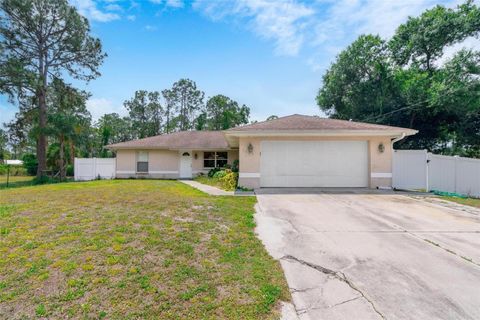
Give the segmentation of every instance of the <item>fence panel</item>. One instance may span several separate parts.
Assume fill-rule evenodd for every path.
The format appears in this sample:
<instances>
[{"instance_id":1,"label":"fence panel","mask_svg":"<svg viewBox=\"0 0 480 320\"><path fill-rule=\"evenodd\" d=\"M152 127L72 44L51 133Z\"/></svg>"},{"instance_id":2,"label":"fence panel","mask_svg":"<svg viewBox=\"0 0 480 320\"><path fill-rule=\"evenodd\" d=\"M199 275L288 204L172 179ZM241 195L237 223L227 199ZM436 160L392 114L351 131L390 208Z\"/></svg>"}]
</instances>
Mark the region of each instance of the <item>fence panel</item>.
<instances>
[{"instance_id":1,"label":"fence panel","mask_svg":"<svg viewBox=\"0 0 480 320\"><path fill-rule=\"evenodd\" d=\"M456 192L456 157L448 156L437 155L429 153L428 156L429 160L428 165L428 171L429 189L447 192Z\"/></svg>"},{"instance_id":2,"label":"fence panel","mask_svg":"<svg viewBox=\"0 0 480 320\"><path fill-rule=\"evenodd\" d=\"M87 180L93 180L99 177L103 179L111 179L115 177L116 167L116 158L75 158L74 169L74 177L76 181Z\"/></svg>"},{"instance_id":3,"label":"fence panel","mask_svg":"<svg viewBox=\"0 0 480 320\"><path fill-rule=\"evenodd\" d=\"M457 158L456 177L456 193L468 195L476 197L480 197L480 159L461 158Z\"/></svg>"},{"instance_id":4,"label":"fence panel","mask_svg":"<svg viewBox=\"0 0 480 320\"><path fill-rule=\"evenodd\" d=\"M465 158L452 156L437 155L428 153L424 150L395 150L393 155L392 182L392 187L400 189L419 189L434 190L446 192L450 192L477 197L480 197L480 159Z\"/></svg>"},{"instance_id":5,"label":"fence panel","mask_svg":"<svg viewBox=\"0 0 480 320\"><path fill-rule=\"evenodd\" d=\"M393 154L392 183L392 187L399 189L410 189L414 190L423 189L428 189L427 182L427 150L395 150Z\"/></svg>"}]
</instances>

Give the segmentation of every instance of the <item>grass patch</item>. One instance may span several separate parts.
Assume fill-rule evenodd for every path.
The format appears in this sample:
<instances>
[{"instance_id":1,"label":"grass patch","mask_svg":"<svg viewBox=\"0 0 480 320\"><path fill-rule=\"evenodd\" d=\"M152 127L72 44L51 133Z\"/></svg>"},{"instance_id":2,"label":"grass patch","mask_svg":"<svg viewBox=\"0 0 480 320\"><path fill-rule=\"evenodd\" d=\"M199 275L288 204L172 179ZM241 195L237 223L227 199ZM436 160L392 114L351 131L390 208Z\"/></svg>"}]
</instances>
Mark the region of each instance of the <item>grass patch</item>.
<instances>
[{"instance_id":1,"label":"grass patch","mask_svg":"<svg viewBox=\"0 0 480 320\"><path fill-rule=\"evenodd\" d=\"M200 183L212 186L225 190L224 188L224 184L221 182L219 178L215 178L206 176L198 176L194 178L194 181L196 181Z\"/></svg>"},{"instance_id":2,"label":"grass patch","mask_svg":"<svg viewBox=\"0 0 480 320\"><path fill-rule=\"evenodd\" d=\"M47 184L51 184L63 182L72 182L74 178L68 178L61 182L59 178L43 177L39 179L32 176L10 176L9 179L8 188L26 187L31 186ZM0 176L0 189L4 189L7 188L7 176Z\"/></svg>"},{"instance_id":3,"label":"grass patch","mask_svg":"<svg viewBox=\"0 0 480 320\"><path fill-rule=\"evenodd\" d=\"M455 197L445 196L441 198L443 199L454 202L478 208L480 208L480 199L478 198L463 198Z\"/></svg>"},{"instance_id":4,"label":"grass patch","mask_svg":"<svg viewBox=\"0 0 480 320\"><path fill-rule=\"evenodd\" d=\"M15 319L43 317L57 318L160 319L277 319L279 300L290 300L288 289L278 262L270 257L254 233L253 207L255 203L255 197L212 197L175 181L145 180L104 180L80 183L66 183L0 190L0 318Z\"/></svg>"},{"instance_id":5,"label":"grass patch","mask_svg":"<svg viewBox=\"0 0 480 320\"><path fill-rule=\"evenodd\" d=\"M9 188L11 187L15 187L28 186L33 185L34 181L34 177L30 176L9 176ZM1 175L0 178L0 189L8 187L7 186L7 176L5 175Z\"/></svg>"}]
</instances>

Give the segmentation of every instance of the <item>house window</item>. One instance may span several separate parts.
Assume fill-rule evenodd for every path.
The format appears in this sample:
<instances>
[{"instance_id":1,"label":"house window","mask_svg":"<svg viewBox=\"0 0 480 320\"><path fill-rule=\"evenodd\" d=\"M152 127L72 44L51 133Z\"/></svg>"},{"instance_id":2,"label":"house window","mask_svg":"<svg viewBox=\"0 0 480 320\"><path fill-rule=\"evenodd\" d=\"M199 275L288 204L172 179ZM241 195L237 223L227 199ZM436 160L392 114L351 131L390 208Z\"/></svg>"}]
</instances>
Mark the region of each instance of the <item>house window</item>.
<instances>
[{"instance_id":1,"label":"house window","mask_svg":"<svg viewBox=\"0 0 480 320\"><path fill-rule=\"evenodd\" d=\"M228 162L228 152L204 152L204 168L224 167Z\"/></svg>"},{"instance_id":2,"label":"house window","mask_svg":"<svg viewBox=\"0 0 480 320\"><path fill-rule=\"evenodd\" d=\"M148 153L149 152L141 151L137 153L137 172L142 173L148 173Z\"/></svg>"}]
</instances>

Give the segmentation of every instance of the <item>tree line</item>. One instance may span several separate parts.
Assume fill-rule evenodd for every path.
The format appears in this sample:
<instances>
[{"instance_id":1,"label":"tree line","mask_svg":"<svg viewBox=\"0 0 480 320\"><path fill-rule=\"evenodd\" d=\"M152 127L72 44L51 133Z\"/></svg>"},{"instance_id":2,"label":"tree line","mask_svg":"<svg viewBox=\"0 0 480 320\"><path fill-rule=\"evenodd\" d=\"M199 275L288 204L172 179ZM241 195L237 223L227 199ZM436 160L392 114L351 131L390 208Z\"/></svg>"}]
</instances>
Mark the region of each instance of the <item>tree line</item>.
<instances>
[{"instance_id":1,"label":"tree line","mask_svg":"<svg viewBox=\"0 0 480 320\"><path fill-rule=\"evenodd\" d=\"M21 158L23 154L36 172L37 177L42 177L51 171L58 172L60 178L66 177L68 169L72 167L75 156L88 157L105 157L113 155L103 147L108 144L182 130L220 130L248 122L250 109L223 95L217 95L204 102L205 95L191 79L181 79L173 84L172 88L150 92L143 90L136 91L132 98L123 103L129 115L121 118L117 113L106 114L94 123L86 105L90 94L71 85L70 80L91 81L100 76L99 69L107 55L102 48L101 41L91 35L89 22L66 0L0 0L0 9L2 16L0 20L0 92L19 108L14 120L3 125L5 129L0 129L0 161L8 157Z\"/></svg>"},{"instance_id":2,"label":"tree line","mask_svg":"<svg viewBox=\"0 0 480 320\"><path fill-rule=\"evenodd\" d=\"M172 88L159 91L137 90L132 97L123 103L128 115L122 117L117 113L108 113L101 116L97 121L93 121L91 115L86 106L86 102L90 96L87 92L78 90L58 79L54 79L47 89L47 122L44 131L49 142L46 151L46 160L47 168L57 172L62 179L67 175L67 170L73 165L74 157L111 157L115 154L104 147L105 145L185 130L223 130L249 122L250 108L240 104L228 97L220 94L209 98L204 103L204 92L197 88L196 83L189 79L181 79L173 84ZM5 157L8 150L7 143L11 146L12 157L18 157L27 154L29 158L37 147L39 130L38 113L39 109L30 97L26 99L22 99L15 117L11 122L4 124L6 130L0 129L0 150Z\"/></svg>"},{"instance_id":3,"label":"tree line","mask_svg":"<svg viewBox=\"0 0 480 320\"><path fill-rule=\"evenodd\" d=\"M323 84L319 91L317 98L317 105L332 118L371 122L417 129L419 133L398 143L397 147L411 149L427 149L434 152L475 157L480 157L480 51L461 49L450 56L445 54L454 46L469 38L480 36L480 8L471 0L452 9L440 6L427 10L417 17L411 17L403 24L398 27L392 38L386 40L376 35L362 35L338 55L333 63L323 76Z\"/></svg>"}]
</instances>

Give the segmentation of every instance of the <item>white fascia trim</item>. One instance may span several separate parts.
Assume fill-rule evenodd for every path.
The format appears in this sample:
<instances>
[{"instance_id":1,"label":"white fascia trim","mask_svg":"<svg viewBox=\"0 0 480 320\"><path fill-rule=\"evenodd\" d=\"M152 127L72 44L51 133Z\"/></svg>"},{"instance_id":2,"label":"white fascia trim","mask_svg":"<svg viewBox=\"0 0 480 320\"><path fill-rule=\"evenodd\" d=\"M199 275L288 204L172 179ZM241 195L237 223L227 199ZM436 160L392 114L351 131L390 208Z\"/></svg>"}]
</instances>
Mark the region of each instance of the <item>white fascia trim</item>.
<instances>
[{"instance_id":1,"label":"white fascia trim","mask_svg":"<svg viewBox=\"0 0 480 320\"><path fill-rule=\"evenodd\" d=\"M240 172L239 174L239 178L260 178L260 173L256 172L251 173L245 172Z\"/></svg>"},{"instance_id":2,"label":"white fascia trim","mask_svg":"<svg viewBox=\"0 0 480 320\"><path fill-rule=\"evenodd\" d=\"M262 131L261 130L255 131L235 131L225 132L226 136L248 137L249 136L253 137L256 136L295 136L299 137L308 136L355 136L353 137L363 136L367 137L372 136L390 136L395 137L403 134L407 135L412 135L417 133L419 131L408 129L404 130L298 130L270 131L266 130Z\"/></svg>"},{"instance_id":3,"label":"white fascia trim","mask_svg":"<svg viewBox=\"0 0 480 320\"><path fill-rule=\"evenodd\" d=\"M150 171L147 173L152 174L177 174L180 172L178 171Z\"/></svg>"},{"instance_id":4,"label":"white fascia trim","mask_svg":"<svg viewBox=\"0 0 480 320\"><path fill-rule=\"evenodd\" d=\"M135 171L131 171L117 170L116 173L119 174L135 174Z\"/></svg>"},{"instance_id":5,"label":"white fascia trim","mask_svg":"<svg viewBox=\"0 0 480 320\"><path fill-rule=\"evenodd\" d=\"M392 178L392 173L380 173L372 172L371 175L372 178Z\"/></svg>"}]
</instances>

